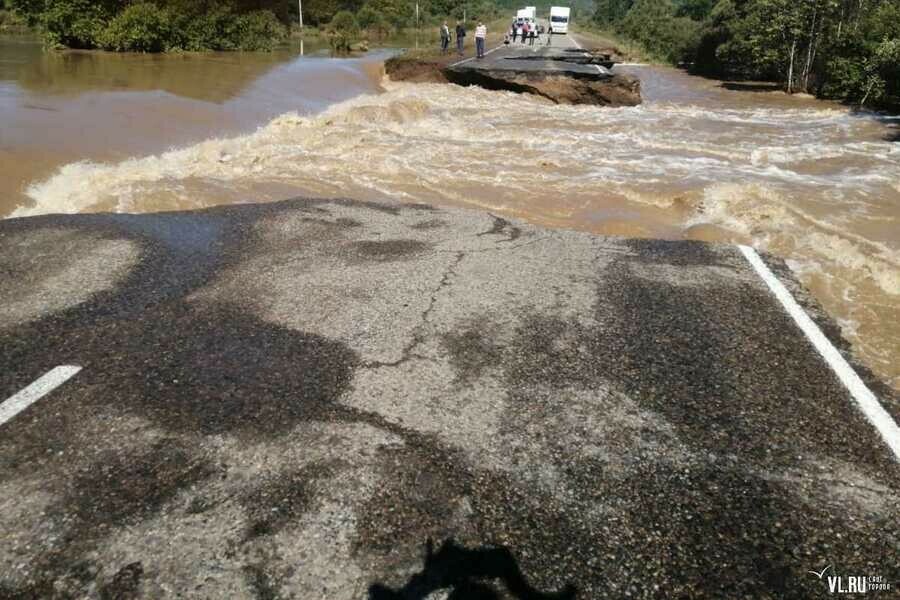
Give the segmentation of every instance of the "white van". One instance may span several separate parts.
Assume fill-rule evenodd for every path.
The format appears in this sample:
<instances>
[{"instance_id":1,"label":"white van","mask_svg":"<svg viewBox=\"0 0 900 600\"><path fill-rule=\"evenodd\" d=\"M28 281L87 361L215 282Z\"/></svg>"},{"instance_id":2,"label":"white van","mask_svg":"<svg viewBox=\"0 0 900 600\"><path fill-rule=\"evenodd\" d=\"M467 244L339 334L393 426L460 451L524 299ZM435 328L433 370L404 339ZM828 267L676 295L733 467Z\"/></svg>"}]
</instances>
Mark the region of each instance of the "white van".
<instances>
[{"instance_id":1,"label":"white van","mask_svg":"<svg viewBox=\"0 0 900 600\"><path fill-rule=\"evenodd\" d=\"M553 6L550 10L550 25L553 33L567 33L570 19L570 8Z\"/></svg>"},{"instance_id":2,"label":"white van","mask_svg":"<svg viewBox=\"0 0 900 600\"><path fill-rule=\"evenodd\" d=\"M517 16L515 22L517 27L522 27L526 21L528 22L530 27L536 29L536 20L535 15L536 11L534 7L527 7L517 11Z\"/></svg>"}]
</instances>

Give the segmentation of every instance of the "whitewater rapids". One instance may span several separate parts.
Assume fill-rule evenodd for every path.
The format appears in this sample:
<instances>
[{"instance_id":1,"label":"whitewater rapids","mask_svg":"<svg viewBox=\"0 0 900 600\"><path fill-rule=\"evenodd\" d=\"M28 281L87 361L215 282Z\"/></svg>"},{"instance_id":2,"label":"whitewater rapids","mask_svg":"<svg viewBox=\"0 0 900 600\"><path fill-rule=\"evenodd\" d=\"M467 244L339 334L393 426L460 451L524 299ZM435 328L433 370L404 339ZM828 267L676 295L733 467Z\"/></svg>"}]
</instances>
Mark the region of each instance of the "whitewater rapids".
<instances>
[{"instance_id":1,"label":"whitewater rapids","mask_svg":"<svg viewBox=\"0 0 900 600\"><path fill-rule=\"evenodd\" d=\"M900 390L900 143L887 141L892 120L854 114L839 106L777 95L727 91L669 69L632 69L643 81L645 105L629 108L563 107L527 96L446 85L383 83L384 91L341 102L317 114L285 113L250 134L209 140L149 156L108 163L84 161L67 164L50 177L27 186L28 203L16 209L12 216L103 211L138 212L199 208L227 203L272 200L299 195L409 201L471 206L555 226L573 227L608 234L749 243L784 257L837 321L867 364Z\"/></svg>"}]
</instances>

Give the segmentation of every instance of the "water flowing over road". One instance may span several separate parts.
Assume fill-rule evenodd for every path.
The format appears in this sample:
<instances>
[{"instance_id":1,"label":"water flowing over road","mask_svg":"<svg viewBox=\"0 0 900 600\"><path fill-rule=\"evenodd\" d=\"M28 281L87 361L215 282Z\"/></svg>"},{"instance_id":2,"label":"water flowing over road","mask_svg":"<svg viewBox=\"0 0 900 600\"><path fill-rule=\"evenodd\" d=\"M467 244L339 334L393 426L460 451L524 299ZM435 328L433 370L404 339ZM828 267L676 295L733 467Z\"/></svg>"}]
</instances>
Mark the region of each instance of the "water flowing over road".
<instances>
[{"instance_id":1,"label":"water flowing over road","mask_svg":"<svg viewBox=\"0 0 900 600\"><path fill-rule=\"evenodd\" d=\"M107 211L147 212L286 198L298 195L404 200L477 207L550 225L616 235L748 243L782 256L838 322L864 362L894 387L900 389L900 148L897 118L852 113L846 107L778 93L728 89L717 83L660 67L616 67L642 78L644 105L630 108L559 106L532 97L438 84L399 84L380 80L378 58L345 60L277 55L269 58L87 59L21 59L15 76L0 77L0 176L0 216ZM147 60L147 81L124 81L111 64L124 59L127 73L137 72L127 60ZM65 60L70 80L49 76L47 60Z\"/></svg>"}]
</instances>

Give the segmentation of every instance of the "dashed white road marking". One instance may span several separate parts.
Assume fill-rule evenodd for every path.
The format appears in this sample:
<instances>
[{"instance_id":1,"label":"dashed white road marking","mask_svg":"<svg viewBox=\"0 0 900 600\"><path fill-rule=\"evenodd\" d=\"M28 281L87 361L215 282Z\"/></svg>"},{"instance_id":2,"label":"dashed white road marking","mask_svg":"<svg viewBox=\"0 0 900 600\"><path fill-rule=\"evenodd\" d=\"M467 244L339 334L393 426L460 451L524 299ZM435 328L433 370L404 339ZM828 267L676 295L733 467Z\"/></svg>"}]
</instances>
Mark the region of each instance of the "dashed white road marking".
<instances>
[{"instance_id":1,"label":"dashed white road marking","mask_svg":"<svg viewBox=\"0 0 900 600\"><path fill-rule=\"evenodd\" d=\"M82 367L74 366L59 366L50 371L19 392L0 404L0 425L4 424L41 398L54 390L79 372Z\"/></svg>"},{"instance_id":2,"label":"dashed white road marking","mask_svg":"<svg viewBox=\"0 0 900 600\"><path fill-rule=\"evenodd\" d=\"M752 266L837 376L853 397L866 418L873 424L892 451L896 460L900 461L900 428L849 364L767 266L753 248L741 245L740 250Z\"/></svg>"}]
</instances>

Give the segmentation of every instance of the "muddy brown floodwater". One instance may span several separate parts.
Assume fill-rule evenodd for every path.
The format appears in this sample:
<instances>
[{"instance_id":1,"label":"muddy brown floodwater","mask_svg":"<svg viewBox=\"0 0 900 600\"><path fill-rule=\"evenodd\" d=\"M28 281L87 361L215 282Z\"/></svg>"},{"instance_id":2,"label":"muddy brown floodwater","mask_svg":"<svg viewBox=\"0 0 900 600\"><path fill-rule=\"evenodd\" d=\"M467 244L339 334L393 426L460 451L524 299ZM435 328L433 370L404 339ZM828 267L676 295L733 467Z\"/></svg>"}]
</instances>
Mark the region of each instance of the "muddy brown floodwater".
<instances>
[{"instance_id":1,"label":"muddy brown floodwater","mask_svg":"<svg viewBox=\"0 0 900 600\"><path fill-rule=\"evenodd\" d=\"M478 207L550 225L617 235L741 242L784 256L841 327L863 362L900 390L900 119L853 112L842 106L750 87L734 87L660 67L616 67L641 78L645 103L633 109L559 106L532 97L438 84L401 84L381 81L381 55L345 60L318 55L300 57L295 50L269 54L192 55L163 57L93 54L44 54L37 45L0 40L0 216L107 211L137 212L202 207L225 203L273 200L298 195L410 200Z\"/></svg>"}]
</instances>

